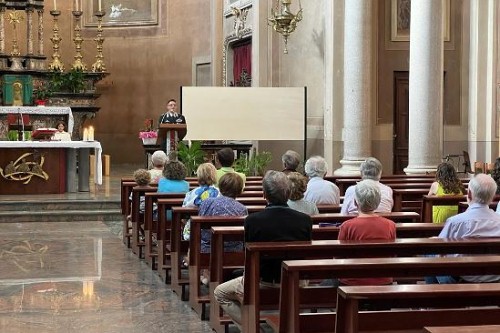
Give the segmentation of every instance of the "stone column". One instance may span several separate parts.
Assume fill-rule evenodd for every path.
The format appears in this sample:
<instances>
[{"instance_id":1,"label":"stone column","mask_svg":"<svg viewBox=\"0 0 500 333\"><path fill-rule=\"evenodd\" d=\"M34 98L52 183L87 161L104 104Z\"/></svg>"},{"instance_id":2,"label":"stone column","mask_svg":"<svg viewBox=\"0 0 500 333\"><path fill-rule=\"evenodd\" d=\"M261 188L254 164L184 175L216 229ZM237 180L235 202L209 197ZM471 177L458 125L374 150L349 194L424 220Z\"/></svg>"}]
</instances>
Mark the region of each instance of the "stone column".
<instances>
[{"instance_id":1,"label":"stone column","mask_svg":"<svg viewBox=\"0 0 500 333\"><path fill-rule=\"evenodd\" d=\"M469 62L468 66L469 74L468 137L468 150L472 166L475 161L492 162L499 156L497 131L498 121L500 117L500 110L495 103L496 96L500 91L495 82L497 72L500 76L499 65L496 61L498 54L498 49L496 31L498 24L498 15L499 5L497 0L470 0L470 41Z\"/></svg>"},{"instance_id":2,"label":"stone column","mask_svg":"<svg viewBox=\"0 0 500 333\"><path fill-rule=\"evenodd\" d=\"M27 17L27 54L29 55L33 55L33 8L29 7L25 10Z\"/></svg>"},{"instance_id":3,"label":"stone column","mask_svg":"<svg viewBox=\"0 0 500 333\"><path fill-rule=\"evenodd\" d=\"M44 45L43 47L44 39L43 20L43 13L44 13L43 9L39 9L41 10L37 10L38 18L38 55L43 56L44 54Z\"/></svg>"},{"instance_id":4,"label":"stone column","mask_svg":"<svg viewBox=\"0 0 500 333\"><path fill-rule=\"evenodd\" d=\"M372 37L373 19L373 1L359 0L350 0L345 2L344 47L344 126L343 131L344 153L341 163L342 167L334 172L335 175L359 175L359 166L365 159L371 155L371 140L372 94L370 90L374 89L374 84L372 72L374 48L374 41Z\"/></svg>"},{"instance_id":5,"label":"stone column","mask_svg":"<svg viewBox=\"0 0 500 333\"><path fill-rule=\"evenodd\" d=\"M5 12L6 8L2 6L1 8L0 6L0 54L5 54L5 18L4 20Z\"/></svg>"},{"instance_id":6,"label":"stone column","mask_svg":"<svg viewBox=\"0 0 500 333\"><path fill-rule=\"evenodd\" d=\"M443 61L443 2L432 0L411 1L410 52L409 81L409 166L403 170L408 174L419 174L429 172L434 172L442 157L443 131Z\"/></svg>"}]
</instances>

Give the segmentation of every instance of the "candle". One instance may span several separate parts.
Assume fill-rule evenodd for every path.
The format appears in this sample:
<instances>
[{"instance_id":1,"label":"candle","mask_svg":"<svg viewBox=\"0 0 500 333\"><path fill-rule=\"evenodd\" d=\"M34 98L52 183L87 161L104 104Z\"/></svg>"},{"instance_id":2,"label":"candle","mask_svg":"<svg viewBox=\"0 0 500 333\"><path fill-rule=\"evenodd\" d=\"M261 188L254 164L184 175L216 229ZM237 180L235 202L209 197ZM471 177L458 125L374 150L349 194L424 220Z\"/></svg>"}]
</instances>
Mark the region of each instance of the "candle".
<instances>
[{"instance_id":1,"label":"candle","mask_svg":"<svg viewBox=\"0 0 500 333\"><path fill-rule=\"evenodd\" d=\"M79 11L79 0L74 0L74 11Z\"/></svg>"},{"instance_id":2,"label":"candle","mask_svg":"<svg viewBox=\"0 0 500 333\"><path fill-rule=\"evenodd\" d=\"M94 130L93 126L91 126L89 127L88 140L90 141L94 141Z\"/></svg>"},{"instance_id":3,"label":"candle","mask_svg":"<svg viewBox=\"0 0 500 333\"><path fill-rule=\"evenodd\" d=\"M57 5L56 1L58 0L53 0L53 8L54 6L53 10L56 11L57 9Z\"/></svg>"},{"instance_id":4,"label":"candle","mask_svg":"<svg viewBox=\"0 0 500 333\"><path fill-rule=\"evenodd\" d=\"M84 128L83 135L83 141L88 141L88 129L86 128Z\"/></svg>"},{"instance_id":5,"label":"candle","mask_svg":"<svg viewBox=\"0 0 500 333\"><path fill-rule=\"evenodd\" d=\"M98 0L98 11L102 11L102 0Z\"/></svg>"}]
</instances>

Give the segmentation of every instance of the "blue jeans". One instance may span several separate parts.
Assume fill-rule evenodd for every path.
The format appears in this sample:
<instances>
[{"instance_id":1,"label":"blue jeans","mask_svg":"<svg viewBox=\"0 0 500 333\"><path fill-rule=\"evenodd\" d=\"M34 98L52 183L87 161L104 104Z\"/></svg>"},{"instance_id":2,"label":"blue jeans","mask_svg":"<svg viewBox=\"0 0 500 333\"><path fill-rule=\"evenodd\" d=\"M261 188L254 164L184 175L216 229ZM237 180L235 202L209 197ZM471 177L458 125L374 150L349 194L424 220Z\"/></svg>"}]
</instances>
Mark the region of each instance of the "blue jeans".
<instances>
[{"instance_id":1,"label":"blue jeans","mask_svg":"<svg viewBox=\"0 0 500 333\"><path fill-rule=\"evenodd\" d=\"M459 278L451 276L433 276L431 277L425 277L425 280L426 284L455 284L459 282L458 280Z\"/></svg>"}]
</instances>

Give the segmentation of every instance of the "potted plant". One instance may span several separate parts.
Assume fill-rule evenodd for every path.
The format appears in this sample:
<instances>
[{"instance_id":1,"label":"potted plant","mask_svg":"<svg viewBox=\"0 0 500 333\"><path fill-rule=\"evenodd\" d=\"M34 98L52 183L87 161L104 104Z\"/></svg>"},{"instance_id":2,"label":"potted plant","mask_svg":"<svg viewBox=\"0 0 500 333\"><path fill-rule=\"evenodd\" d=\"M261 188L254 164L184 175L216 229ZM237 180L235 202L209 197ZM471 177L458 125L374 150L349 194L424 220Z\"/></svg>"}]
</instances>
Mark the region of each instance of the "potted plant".
<instances>
[{"instance_id":1,"label":"potted plant","mask_svg":"<svg viewBox=\"0 0 500 333\"><path fill-rule=\"evenodd\" d=\"M53 96L53 92L49 84L42 84L35 90L34 91L34 101L36 105L41 106L45 106L46 103L49 98Z\"/></svg>"},{"instance_id":2,"label":"potted plant","mask_svg":"<svg viewBox=\"0 0 500 333\"><path fill-rule=\"evenodd\" d=\"M144 145L155 145L157 140L158 135L157 131L153 129L153 119L147 118L144 122L145 128L139 132L139 136L142 140Z\"/></svg>"},{"instance_id":3,"label":"potted plant","mask_svg":"<svg viewBox=\"0 0 500 333\"><path fill-rule=\"evenodd\" d=\"M255 148L253 148L252 153L249 158L246 154L242 154L234 163L234 167L237 172L241 172L248 176L263 176L266 168L268 164L272 161L272 156L270 152L264 151L258 154Z\"/></svg>"},{"instance_id":4,"label":"potted plant","mask_svg":"<svg viewBox=\"0 0 500 333\"><path fill-rule=\"evenodd\" d=\"M62 92L78 93L83 91L85 87L86 82L84 72L78 69L71 69L69 72L53 71L50 78L50 85L53 91Z\"/></svg>"},{"instance_id":5,"label":"potted plant","mask_svg":"<svg viewBox=\"0 0 500 333\"><path fill-rule=\"evenodd\" d=\"M185 166L187 170L187 176L193 176L199 165L204 162L205 154L201 148L201 141L191 141L190 147L183 142L179 142L177 149L178 153L179 160L181 160Z\"/></svg>"}]
</instances>

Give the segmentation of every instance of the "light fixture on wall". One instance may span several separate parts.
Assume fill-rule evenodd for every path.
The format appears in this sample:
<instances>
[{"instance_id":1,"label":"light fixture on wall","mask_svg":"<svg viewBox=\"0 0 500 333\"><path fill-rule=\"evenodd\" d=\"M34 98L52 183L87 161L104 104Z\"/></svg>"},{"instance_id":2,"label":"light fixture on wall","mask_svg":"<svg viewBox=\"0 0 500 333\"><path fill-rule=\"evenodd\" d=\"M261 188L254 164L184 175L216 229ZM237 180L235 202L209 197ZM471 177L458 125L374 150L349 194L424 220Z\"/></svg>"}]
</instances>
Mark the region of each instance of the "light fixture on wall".
<instances>
[{"instance_id":1,"label":"light fixture on wall","mask_svg":"<svg viewBox=\"0 0 500 333\"><path fill-rule=\"evenodd\" d=\"M295 15L291 12L290 8L292 0L276 0L276 9L271 9L271 16L268 20L270 25L272 26L275 31L283 35L285 45L284 52L286 55L288 52L287 46L288 38L291 33L295 31L298 22L302 21L302 9L300 0L299 1L299 10Z\"/></svg>"}]
</instances>

